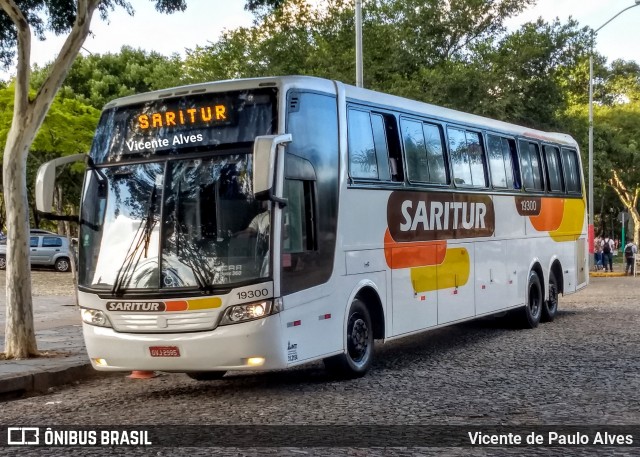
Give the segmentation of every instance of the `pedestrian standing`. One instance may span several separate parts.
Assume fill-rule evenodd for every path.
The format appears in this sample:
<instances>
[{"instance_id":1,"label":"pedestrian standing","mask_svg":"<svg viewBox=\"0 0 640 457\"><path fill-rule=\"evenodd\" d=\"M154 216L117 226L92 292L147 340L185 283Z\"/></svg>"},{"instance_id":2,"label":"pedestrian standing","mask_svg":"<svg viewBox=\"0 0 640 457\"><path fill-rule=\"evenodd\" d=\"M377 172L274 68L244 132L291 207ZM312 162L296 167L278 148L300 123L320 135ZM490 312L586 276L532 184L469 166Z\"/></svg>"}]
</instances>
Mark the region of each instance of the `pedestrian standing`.
<instances>
[{"instance_id":1,"label":"pedestrian standing","mask_svg":"<svg viewBox=\"0 0 640 457\"><path fill-rule=\"evenodd\" d=\"M631 275L634 273L635 263L635 257L637 254L638 250L637 246L632 242L634 241L629 241L625 246L624 253L626 262L625 269L625 275Z\"/></svg>"},{"instance_id":2,"label":"pedestrian standing","mask_svg":"<svg viewBox=\"0 0 640 457\"><path fill-rule=\"evenodd\" d=\"M602 242L602 238L599 234L594 241L594 263L596 271L603 269L603 263Z\"/></svg>"},{"instance_id":3,"label":"pedestrian standing","mask_svg":"<svg viewBox=\"0 0 640 457\"><path fill-rule=\"evenodd\" d=\"M608 236L604 238L602 245L603 261L605 272L608 271L612 272L613 270L612 266L613 260L614 241Z\"/></svg>"}]
</instances>

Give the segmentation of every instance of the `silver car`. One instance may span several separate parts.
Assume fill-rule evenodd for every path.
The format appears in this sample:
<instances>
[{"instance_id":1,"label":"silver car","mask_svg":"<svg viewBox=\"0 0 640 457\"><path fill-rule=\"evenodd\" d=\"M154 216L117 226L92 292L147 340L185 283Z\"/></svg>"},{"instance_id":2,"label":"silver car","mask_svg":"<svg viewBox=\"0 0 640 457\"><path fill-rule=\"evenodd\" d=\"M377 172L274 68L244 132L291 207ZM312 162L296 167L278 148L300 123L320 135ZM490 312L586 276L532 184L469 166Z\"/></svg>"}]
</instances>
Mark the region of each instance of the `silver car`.
<instances>
[{"instance_id":1,"label":"silver car","mask_svg":"<svg viewBox=\"0 0 640 457\"><path fill-rule=\"evenodd\" d=\"M71 267L71 252L68 238L55 233L42 230L32 230L30 233L30 264L40 266L53 266L57 271L64 272L70 271ZM6 238L0 240L0 269L6 269Z\"/></svg>"}]
</instances>

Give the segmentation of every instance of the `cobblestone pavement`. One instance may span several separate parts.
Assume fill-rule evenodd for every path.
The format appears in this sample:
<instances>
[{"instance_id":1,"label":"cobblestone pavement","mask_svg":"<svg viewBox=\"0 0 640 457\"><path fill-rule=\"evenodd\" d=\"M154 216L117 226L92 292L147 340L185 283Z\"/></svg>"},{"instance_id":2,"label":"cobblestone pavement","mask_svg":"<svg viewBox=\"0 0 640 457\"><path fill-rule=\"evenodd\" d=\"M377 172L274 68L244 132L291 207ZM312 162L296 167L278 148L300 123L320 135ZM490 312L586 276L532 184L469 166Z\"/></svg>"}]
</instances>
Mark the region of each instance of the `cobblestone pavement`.
<instances>
[{"instance_id":1,"label":"cobblestone pavement","mask_svg":"<svg viewBox=\"0 0 640 457\"><path fill-rule=\"evenodd\" d=\"M26 425L123 425L152 424L267 425L340 425L351 431L362 425L439 426L462 426L473 432L493 426L520 426L524 432L530 426L578 426L593 431L600 426L635 426L634 443L640 445L640 299L640 278L620 277L616 278L594 278L588 289L560 300L560 312L553 323L542 324L535 330L516 330L506 327L502 321L488 319L446 328L378 346L372 372L360 380L338 381L327 378L320 363L274 373L230 374L221 381L196 382L181 374L164 373L150 380L131 380L119 374L87 381L74 386L53 389L51 394L2 403L2 423ZM310 448L214 448L139 448L117 449L118 455L342 455L357 456L380 455L639 455L638 447L608 448L328 448ZM64 451L63 455L102 455L115 449L86 448ZM60 449L23 449L20 455L61 455ZM229 430L230 446L233 442L233 433Z\"/></svg>"}]
</instances>

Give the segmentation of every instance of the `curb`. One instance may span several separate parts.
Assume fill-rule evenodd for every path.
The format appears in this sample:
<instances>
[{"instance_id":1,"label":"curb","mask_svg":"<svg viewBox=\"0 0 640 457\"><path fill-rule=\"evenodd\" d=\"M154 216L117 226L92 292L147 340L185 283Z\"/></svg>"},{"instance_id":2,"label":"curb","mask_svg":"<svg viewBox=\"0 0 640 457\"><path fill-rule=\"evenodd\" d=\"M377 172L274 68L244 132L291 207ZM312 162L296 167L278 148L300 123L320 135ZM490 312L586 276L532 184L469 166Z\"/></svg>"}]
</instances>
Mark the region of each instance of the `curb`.
<instances>
[{"instance_id":1,"label":"curb","mask_svg":"<svg viewBox=\"0 0 640 457\"><path fill-rule=\"evenodd\" d=\"M6 397L13 398L21 396L28 393L46 393L50 387L68 384L95 376L96 372L88 361L87 363L63 368L57 368L48 370L29 372L22 374L0 378L0 401Z\"/></svg>"},{"instance_id":2,"label":"curb","mask_svg":"<svg viewBox=\"0 0 640 457\"><path fill-rule=\"evenodd\" d=\"M611 273L607 272L590 272L590 277L620 277L629 276L622 272L615 272Z\"/></svg>"}]
</instances>

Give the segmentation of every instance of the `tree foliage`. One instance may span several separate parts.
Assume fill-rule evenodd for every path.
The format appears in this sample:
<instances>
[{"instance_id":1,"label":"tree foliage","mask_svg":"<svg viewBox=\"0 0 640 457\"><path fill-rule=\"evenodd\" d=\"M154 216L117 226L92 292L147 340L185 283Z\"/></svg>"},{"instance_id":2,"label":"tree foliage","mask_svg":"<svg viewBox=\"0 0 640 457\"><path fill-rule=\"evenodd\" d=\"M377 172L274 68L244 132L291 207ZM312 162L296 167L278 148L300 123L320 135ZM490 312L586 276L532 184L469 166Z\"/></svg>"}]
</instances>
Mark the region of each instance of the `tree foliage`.
<instances>
[{"instance_id":1,"label":"tree foliage","mask_svg":"<svg viewBox=\"0 0 640 457\"><path fill-rule=\"evenodd\" d=\"M175 55L167 57L155 52L150 52L125 46L117 53L109 53L102 55L78 56L71 68L59 92L59 96L70 99L77 99L100 110L108 102L113 99L126 96L179 85L182 81L182 62L179 56ZM39 88L50 67L46 66L42 68L36 67L33 73L32 86L35 89Z\"/></svg>"}]
</instances>

